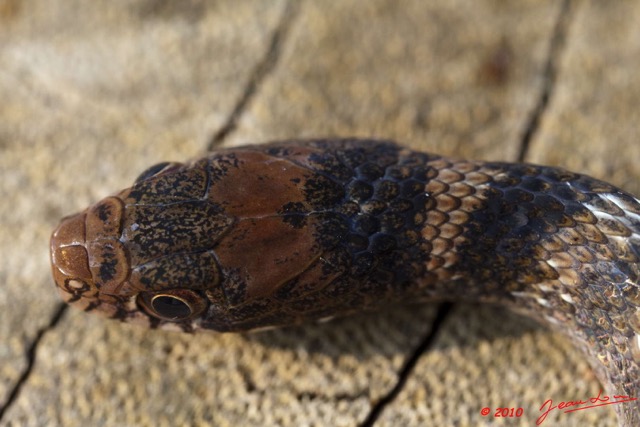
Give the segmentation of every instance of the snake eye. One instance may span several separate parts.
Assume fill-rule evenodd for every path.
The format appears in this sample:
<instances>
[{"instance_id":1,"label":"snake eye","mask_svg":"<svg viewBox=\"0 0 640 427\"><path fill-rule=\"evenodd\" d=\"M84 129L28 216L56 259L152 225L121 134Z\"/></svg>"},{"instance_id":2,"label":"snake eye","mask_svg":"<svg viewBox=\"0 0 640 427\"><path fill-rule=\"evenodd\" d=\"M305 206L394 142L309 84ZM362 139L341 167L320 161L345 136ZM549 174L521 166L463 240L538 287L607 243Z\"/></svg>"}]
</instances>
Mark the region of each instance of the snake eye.
<instances>
[{"instance_id":1,"label":"snake eye","mask_svg":"<svg viewBox=\"0 0 640 427\"><path fill-rule=\"evenodd\" d=\"M134 182L136 184L152 177L153 176L173 170L178 168L182 164L174 162L162 162L150 167L143 172L138 176Z\"/></svg>"},{"instance_id":2,"label":"snake eye","mask_svg":"<svg viewBox=\"0 0 640 427\"><path fill-rule=\"evenodd\" d=\"M184 289L178 289L157 293L143 293L138 296L138 302L147 313L162 320L175 321L180 321L192 318L203 312L206 307L205 299L196 292Z\"/></svg>"}]
</instances>

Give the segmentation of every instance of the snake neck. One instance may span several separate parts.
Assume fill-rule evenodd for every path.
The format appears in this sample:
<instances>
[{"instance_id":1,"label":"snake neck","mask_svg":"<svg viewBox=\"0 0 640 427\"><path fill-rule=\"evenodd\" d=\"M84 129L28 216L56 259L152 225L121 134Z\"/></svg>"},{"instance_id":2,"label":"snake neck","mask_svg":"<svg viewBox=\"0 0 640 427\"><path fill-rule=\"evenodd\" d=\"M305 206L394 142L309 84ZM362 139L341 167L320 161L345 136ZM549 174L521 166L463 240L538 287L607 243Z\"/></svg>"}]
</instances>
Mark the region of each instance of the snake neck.
<instances>
[{"instance_id":1,"label":"snake neck","mask_svg":"<svg viewBox=\"0 0 640 427\"><path fill-rule=\"evenodd\" d=\"M345 191L342 203L329 215L337 215L322 233L329 254L347 253L345 262L326 260L336 271L350 271L327 288L334 292L331 301L339 301L344 307L374 305L390 300L467 300L500 302L565 332L586 354L609 394L638 398L640 394L640 202L632 196L602 181L556 168L524 164L469 162L387 147L386 151L376 148L372 156L351 169L355 172L339 181ZM626 425L639 425L640 404L634 401L615 406ZM321 164L320 171L337 176Z\"/></svg>"},{"instance_id":2,"label":"snake neck","mask_svg":"<svg viewBox=\"0 0 640 427\"><path fill-rule=\"evenodd\" d=\"M585 176L547 167L498 163L462 163L441 159L432 163L438 174L427 186L427 191L435 200L433 210L428 212L423 235L436 249L428 258L429 271L425 277L424 294L429 297L489 301L507 304L562 331L591 356L591 362L610 395L640 396L640 202L632 196L608 184ZM639 406L636 401L618 405L617 410L628 425L639 425ZM463 232L449 224L463 222Z\"/></svg>"}]
</instances>

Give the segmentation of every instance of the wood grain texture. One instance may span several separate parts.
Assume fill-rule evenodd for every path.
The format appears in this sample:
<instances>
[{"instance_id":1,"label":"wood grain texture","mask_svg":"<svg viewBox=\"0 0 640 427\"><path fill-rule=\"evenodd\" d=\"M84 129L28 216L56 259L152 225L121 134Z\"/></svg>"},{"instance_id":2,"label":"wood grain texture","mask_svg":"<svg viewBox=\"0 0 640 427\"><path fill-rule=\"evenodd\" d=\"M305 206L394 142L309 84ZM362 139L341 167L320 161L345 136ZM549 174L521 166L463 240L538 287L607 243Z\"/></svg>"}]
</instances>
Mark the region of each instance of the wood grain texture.
<instances>
[{"instance_id":1,"label":"wood grain texture","mask_svg":"<svg viewBox=\"0 0 640 427\"><path fill-rule=\"evenodd\" d=\"M178 334L143 331L69 312L52 328L48 328L58 303L47 265L47 239L58 218L129 184L144 167L161 160L182 160L200 155L218 130L224 127L241 99L246 98L233 130L221 141L225 146L275 138L321 136L377 136L402 140L419 149L472 158L515 161L532 113L546 84L545 70L559 15L566 15L566 39L553 61L557 74L525 159L576 168L638 194L638 101L636 17L640 7L626 2L604 8L594 1L573 1L567 13L558 2L442 2L426 6L419 1L341 2L253 2L148 2L22 2L0 2L0 99L0 188L3 196L0 251L2 364L0 392L4 401L13 396L0 421L3 425L239 425L359 425L398 382L403 364L429 335L436 307L417 306L315 326L249 335L184 337ZM420 357L397 396L380 411L377 425L489 425L496 420L479 415L483 407L524 407L525 415L507 425L531 425L545 399L570 400L596 395L600 387L585 361L563 338L520 318L489 307L459 306L447 317L428 351ZM548 425L617 425L613 408L602 408L549 417ZM30 347L39 335L31 369L25 376ZM273 43L284 17L286 31ZM18 392L11 394L22 375Z\"/></svg>"}]
</instances>

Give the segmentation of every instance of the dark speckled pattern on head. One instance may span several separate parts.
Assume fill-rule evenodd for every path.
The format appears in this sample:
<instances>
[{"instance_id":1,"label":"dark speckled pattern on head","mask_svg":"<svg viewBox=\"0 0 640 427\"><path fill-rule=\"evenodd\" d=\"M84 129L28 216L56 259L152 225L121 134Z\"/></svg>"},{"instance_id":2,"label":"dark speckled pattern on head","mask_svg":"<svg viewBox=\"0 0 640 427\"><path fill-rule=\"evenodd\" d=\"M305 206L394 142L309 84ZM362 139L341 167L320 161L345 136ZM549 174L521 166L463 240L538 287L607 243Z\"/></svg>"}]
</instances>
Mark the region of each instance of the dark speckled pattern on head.
<instances>
[{"instance_id":1,"label":"dark speckled pattern on head","mask_svg":"<svg viewBox=\"0 0 640 427\"><path fill-rule=\"evenodd\" d=\"M635 197L599 180L560 169L533 165L466 161L412 151L388 141L347 139L284 142L222 150L190 163L161 163L142 173L131 188L107 198L79 214L64 219L52 237L51 252L54 277L64 300L79 308L159 329L238 331L291 324L364 310L395 302L464 299L503 303L562 330L584 350L610 395L639 396L640 381L640 203ZM638 400L615 406L624 425L640 425Z\"/></svg>"}]
</instances>

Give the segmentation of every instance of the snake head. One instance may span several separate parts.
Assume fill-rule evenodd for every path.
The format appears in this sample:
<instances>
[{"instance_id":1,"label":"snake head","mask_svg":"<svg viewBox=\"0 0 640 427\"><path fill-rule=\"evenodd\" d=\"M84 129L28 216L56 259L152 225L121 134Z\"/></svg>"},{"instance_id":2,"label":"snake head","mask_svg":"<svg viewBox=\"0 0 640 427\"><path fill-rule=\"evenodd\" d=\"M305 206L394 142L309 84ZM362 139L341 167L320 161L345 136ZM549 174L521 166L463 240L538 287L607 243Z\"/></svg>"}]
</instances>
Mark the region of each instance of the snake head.
<instances>
[{"instance_id":1,"label":"snake head","mask_svg":"<svg viewBox=\"0 0 640 427\"><path fill-rule=\"evenodd\" d=\"M209 300L220 282L220 271L212 248L217 240L233 222L218 205L209 201L207 191L210 183L206 160L189 164L173 163L162 163L149 168L138 177L132 187L104 199L79 213L64 218L51 236L50 249L53 276L58 289L64 301L75 307L127 322L168 329L177 324L181 330L193 330L210 304Z\"/></svg>"},{"instance_id":2,"label":"snake head","mask_svg":"<svg viewBox=\"0 0 640 427\"><path fill-rule=\"evenodd\" d=\"M220 331L243 330L300 322L306 319L326 317L338 311L336 305L353 306L355 295L338 298L321 293L344 289L351 293L355 287L339 277L352 277L347 268L359 268L360 275L373 271L370 256L364 256L358 265L345 245L355 246L366 255L368 245L376 256L386 255L391 262L396 259L385 236L359 237L355 243L349 241L349 229L360 225L348 222L348 215L358 215L355 203L344 205L345 185L334 178L345 168L336 161L330 164L313 160L320 147L290 144L249 147L213 153L208 157L185 164L171 163L157 165L142 173L132 187L104 199L80 213L64 218L51 237L51 259L55 281L65 301L83 310L99 312L109 317L157 328L185 330L212 329ZM389 164L389 152L395 153L395 145L386 145L380 157ZM381 147L371 144L373 152Z\"/></svg>"}]
</instances>

